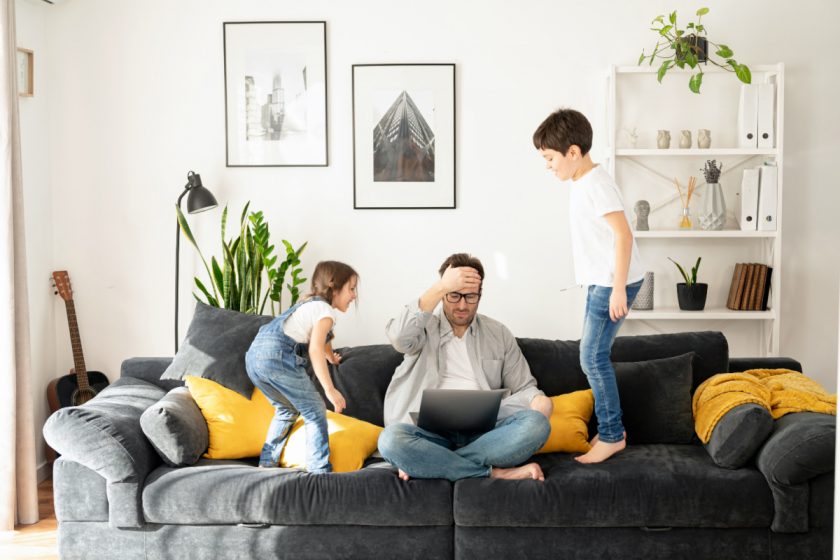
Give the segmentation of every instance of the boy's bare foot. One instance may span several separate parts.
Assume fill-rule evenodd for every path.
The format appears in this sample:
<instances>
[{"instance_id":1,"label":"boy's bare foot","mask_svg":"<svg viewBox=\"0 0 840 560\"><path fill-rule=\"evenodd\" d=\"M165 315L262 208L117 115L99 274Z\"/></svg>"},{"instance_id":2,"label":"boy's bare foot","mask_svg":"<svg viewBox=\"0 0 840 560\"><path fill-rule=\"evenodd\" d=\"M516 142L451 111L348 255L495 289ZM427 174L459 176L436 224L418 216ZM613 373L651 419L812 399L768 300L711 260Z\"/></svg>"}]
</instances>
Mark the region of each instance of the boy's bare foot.
<instances>
[{"instance_id":1,"label":"boy's bare foot","mask_svg":"<svg viewBox=\"0 0 840 560\"><path fill-rule=\"evenodd\" d=\"M401 480L406 481L410 479L409 475L407 473L400 469L398 469L398 476Z\"/></svg>"},{"instance_id":2,"label":"boy's bare foot","mask_svg":"<svg viewBox=\"0 0 840 560\"><path fill-rule=\"evenodd\" d=\"M614 443L607 443L599 440L593 445L591 450L582 456L575 457L576 461L586 464L599 463L609 458L613 455L625 449L626 445L626 440L623 439Z\"/></svg>"},{"instance_id":3,"label":"boy's bare foot","mask_svg":"<svg viewBox=\"0 0 840 560\"><path fill-rule=\"evenodd\" d=\"M507 468L492 467L490 475L491 478L512 480L523 479L531 479L540 481L544 481L544 475L540 467L537 463L530 463L519 467Z\"/></svg>"}]
</instances>

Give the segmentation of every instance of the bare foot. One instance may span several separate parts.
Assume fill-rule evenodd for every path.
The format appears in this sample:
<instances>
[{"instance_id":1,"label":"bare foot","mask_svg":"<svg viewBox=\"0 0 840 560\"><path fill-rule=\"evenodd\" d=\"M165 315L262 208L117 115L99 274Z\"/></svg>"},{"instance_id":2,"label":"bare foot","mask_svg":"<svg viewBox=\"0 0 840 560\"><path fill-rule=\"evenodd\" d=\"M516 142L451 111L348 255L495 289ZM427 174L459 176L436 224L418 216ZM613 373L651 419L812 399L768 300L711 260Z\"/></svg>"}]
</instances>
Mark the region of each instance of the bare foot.
<instances>
[{"instance_id":1,"label":"bare foot","mask_svg":"<svg viewBox=\"0 0 840 560\"><path fill-rule=\"evenodd\" d=\"M398 476L401 480L406 481L410 479L409 475L407 473L400 469L398 469Z\"/></svg>"},{"instance_id":2,"label":"bare foot","mask_svg":"<svg viewBox=\"0 0 840 560\"><path fill-rule=\"evenodd\" d=\"M530 463L519 467L511 468L506 468L492 467L490 476L491 478L512 480L523 479L531 479L540 481L544 481L544 475L540 467L537 463Z\"/></svg>"},{"instance_id":3,"label":"bare foot","mask_svg":"<svg viewBox=\"0 0 840 560\"><path fill-rule=\"evenodd\" d=\"M581 456L575 457L575 460L581 463L587 464L598 463L602 462L617 453L626 448L626 441L623 439L614 443L607 443L599 440L594 444L589 452Z\"/></svg>"}]
</instances>

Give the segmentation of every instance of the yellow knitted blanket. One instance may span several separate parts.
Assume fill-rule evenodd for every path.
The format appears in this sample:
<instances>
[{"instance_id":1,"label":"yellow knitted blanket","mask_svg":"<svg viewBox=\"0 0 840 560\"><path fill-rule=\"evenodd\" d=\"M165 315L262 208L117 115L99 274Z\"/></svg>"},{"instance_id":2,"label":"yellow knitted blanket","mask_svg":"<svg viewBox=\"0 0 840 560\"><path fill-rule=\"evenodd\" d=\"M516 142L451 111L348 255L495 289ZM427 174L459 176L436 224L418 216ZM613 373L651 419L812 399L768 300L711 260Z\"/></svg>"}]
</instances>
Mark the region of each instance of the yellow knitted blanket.
<instances>
[{"instance_id":1,"label":"yellow knitted blanket","mask_svg":"<svg viewBox=\"0 0 840 560\"><path fill-rule=\"evenodd\" d=\"M787 369L753 369L738 373L725 373L714 375L699 386L694 395L692 405L695 422L695 431L702 442L707 444L718 421L731 409L742 404L755 403L767 409L775 420L791 412L815 412L836 415L837 395L829 393L817 382L798 372Z\"/></svg>"}]
</instances>

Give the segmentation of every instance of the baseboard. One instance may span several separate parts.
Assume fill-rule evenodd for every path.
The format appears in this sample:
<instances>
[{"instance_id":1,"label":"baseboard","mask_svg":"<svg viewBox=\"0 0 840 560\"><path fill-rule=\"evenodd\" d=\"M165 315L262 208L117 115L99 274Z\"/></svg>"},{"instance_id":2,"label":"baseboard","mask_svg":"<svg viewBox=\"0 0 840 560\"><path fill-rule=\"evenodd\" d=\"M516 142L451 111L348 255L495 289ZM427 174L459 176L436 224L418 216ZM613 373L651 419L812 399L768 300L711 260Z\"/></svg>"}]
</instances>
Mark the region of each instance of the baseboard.
<instances>
[{"instance_id":1,"label":"baseboard","mask_svg":"<svg viewBox=\"0 0 840 560\"><path fill-rule=\"evenodd\" d=\"M39 484L51 476L52 470L52 464L46 461L42 461L36 468L37 476L37 480L38 484Z\"/></svg>"}]
</instances>

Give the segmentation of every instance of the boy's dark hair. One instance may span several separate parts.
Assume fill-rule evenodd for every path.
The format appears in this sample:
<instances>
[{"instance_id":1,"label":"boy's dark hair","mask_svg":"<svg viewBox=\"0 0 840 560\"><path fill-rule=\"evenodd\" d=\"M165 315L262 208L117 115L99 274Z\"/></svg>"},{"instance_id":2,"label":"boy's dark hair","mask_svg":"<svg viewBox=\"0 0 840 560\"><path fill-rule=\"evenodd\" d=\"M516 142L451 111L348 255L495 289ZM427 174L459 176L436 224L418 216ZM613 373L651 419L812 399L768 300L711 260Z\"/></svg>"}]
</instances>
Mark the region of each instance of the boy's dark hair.
<instances>
[{"instance_id":1,"label":"boy's dark hair","mask_svg":"<svg viewBox=\"0 0 840 560\"><path fill-rule=\"evenodd\" d=\"M471 267L477 270L482 280L484 279L484 270L481 261L477 258L465 253L457 253L450 256L444 261L439 270L440 277L442 277L447 268L451 266L452 268L467 267Z\"/></svg>"},{"instance_id":2,"label":"boy's dark hair","mask_svg":"<svg viewBox=\"0 0 840 560\"><path fill-rule=\"evenodd\" d=\"M580 149L581 155L585 155L591 150L593 134L591 125L585 116L577 110L561 108L549 115L539 126L533 134L533 143L537 149L552 149L565 156L572 145L577 145Z\"/></svg>"},{"instance_id":3,"label":"boy's dark hair","mask_svg":"<svg viewBox=\"0 0 840 560\"><path fill-rule=\"evenodd\" d=\"M321 261L316 266L312 276L311 291L306 297L320 296L331 304L334 294L340 291L344 286L348 282L354 277L359 278L358 273L350 266L344 263L336 261Z\"/></svg>"}]
</instances>

